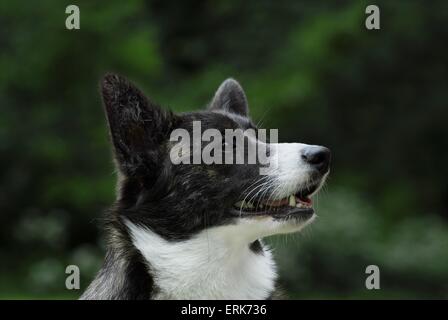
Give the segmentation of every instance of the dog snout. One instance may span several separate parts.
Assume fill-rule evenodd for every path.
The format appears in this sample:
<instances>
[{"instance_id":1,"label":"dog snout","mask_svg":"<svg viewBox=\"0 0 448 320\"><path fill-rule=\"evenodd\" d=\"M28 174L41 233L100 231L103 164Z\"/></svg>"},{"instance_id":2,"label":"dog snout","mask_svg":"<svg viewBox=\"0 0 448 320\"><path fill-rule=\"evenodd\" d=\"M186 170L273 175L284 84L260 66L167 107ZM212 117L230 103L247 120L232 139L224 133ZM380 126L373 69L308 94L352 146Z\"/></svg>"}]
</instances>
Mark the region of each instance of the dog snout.
<instances>
[{"instance_id":1,"label":"dog snout","mask_svg":"<svg viewBox=\"0 0 448 320\"><path fill-rule=\"evenodd\" d=\"M301 156L302 160L310 165L317 170L322 174L328 172L331 159L331 152L328 148L320 146L308 146L301 151Z\"/></svg>"}]
</instances>

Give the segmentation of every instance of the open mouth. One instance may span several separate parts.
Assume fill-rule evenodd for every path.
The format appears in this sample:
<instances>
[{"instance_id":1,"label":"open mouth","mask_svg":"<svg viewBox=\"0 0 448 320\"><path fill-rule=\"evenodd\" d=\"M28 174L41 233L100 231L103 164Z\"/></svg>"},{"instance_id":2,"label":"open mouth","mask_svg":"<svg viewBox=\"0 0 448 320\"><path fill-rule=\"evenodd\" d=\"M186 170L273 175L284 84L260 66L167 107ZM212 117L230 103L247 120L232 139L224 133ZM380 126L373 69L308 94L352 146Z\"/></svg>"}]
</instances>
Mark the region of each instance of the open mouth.
<instances>
[{"instance_id":1,"label":"open mouth","mask_svg":"<svg viewBox=\"0 0 448 320\"><path fill-rule=\"evenodd\" d=\"M311 216L314 212L311 196L318 188L320 184L315 184L311 186L303 189L294 194L284 198L271 200L267 199L260 199L249 201L240 201L234 204L234 208L239 216L270 216L282 218L283 217L296 215L299 216Z\"/></svg>"}]
</instances>

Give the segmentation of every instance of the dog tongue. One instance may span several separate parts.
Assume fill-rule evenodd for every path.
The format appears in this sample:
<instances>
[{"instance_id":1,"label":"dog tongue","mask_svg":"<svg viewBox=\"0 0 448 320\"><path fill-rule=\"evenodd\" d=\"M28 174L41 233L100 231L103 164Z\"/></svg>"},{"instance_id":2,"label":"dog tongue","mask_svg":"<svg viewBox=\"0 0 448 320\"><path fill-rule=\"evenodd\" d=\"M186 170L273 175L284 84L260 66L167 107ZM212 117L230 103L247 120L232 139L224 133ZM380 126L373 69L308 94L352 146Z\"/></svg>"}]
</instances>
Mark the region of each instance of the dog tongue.
<instances>
[{"instance_id":1,"label":"dog tongue","mask_svg":"<svg viewBox=\"0 0 448 320\"><path fill-rule=\"evenodd\" d=\"M300 201L307 204L312 204L312 199L307 197L300 197L298 198L299 200Z\"/></svg>"}]
</instances>

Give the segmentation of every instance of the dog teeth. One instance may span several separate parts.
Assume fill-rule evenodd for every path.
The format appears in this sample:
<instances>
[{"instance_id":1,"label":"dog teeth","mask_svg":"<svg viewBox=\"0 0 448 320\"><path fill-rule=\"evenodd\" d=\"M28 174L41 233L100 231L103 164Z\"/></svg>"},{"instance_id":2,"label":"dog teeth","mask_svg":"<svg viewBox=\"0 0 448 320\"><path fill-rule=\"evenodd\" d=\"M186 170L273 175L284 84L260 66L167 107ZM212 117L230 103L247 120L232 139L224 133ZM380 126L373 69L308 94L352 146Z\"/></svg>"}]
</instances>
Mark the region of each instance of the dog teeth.
<instances>
[{"instance_id":1,"label":"dog teeth","mask_svg":"<svg viewBox=\"0 0 448 320\"><path fill-rule=\"evenodd\" d=\"M294 195L290 195L289 198L289 206L294 207L296 206L296 200Z\"/></svg>"},{"instance_id":2,"label":"dog teeth","mask_svg":"<svg viewBox=\"0 0 448 320\"><path fill-rule=\"evenodd\" d=\"M311 208L311 205L300 202L299 201L296 205L297 208Z\"/></svg>"},{"instance_id":3,"label":"dog teeth","mask_svg":"<svg viewBox=\"0 0 448 320\"><path fill-rule=\"evenodd\" d=\"M295 195L291 195L281 200L281 204L268 203L264 205L258 202L256 207L253 202L243 200L238 202L234 204L235 207L241 209L253 210L257 209L258 210L266 208L271 211L276 211L280 210L286 206L297 208L310 208L312 207L310 203L306 203L298 199L297 199Z\"/></svg>"},{"instance_id":4,"label":"dog teeth","mask_svg":"<svg viewBox=\"0 0 448 320\"><path fill-rule=\"evenodd\" d=\"M254 205L250 202L242 201L238 201L240 202L235 203L235 207L241 208L245 208L252 209L254 208Z\"/></svg>"}]
</instances>

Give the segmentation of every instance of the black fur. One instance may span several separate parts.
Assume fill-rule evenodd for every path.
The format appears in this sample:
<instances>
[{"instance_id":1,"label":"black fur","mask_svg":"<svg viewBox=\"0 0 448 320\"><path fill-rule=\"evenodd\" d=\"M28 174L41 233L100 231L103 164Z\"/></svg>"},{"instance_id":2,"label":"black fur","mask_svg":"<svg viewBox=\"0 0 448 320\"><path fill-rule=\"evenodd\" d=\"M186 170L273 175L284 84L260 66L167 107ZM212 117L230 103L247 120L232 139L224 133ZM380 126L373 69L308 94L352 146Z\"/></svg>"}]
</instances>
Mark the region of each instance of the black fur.
<instances>
[{"instance_id":1,"label":"black fur","mask_svg":"<svg viewBox=\"0 0 448 320\"><path fill-rule=\"evenodd\" d=\"M106 216L106 230L108 238L108 249L103 267L82 297L84 299L148 299L157 289L150 275L150 266L132 244L126 227L123 222L123 217L135 223L146 226L169 241L175 241L187 239L205 228L232 223L235 218L230 212L233 204L244 196L246 188L259 177L259 164L217 165L194 164L186 165L173 165L169 157L169 151L172 144L169 140L170 133L177 128L183 128L192 132L192 121L201 121L202 129L215 128L222 132L226 129L256 129L249 117L247 99L242 89L236 81L228 80L221 86L207 110L192 113L176 114L161 108L144 96L142 92L122 77L115 75L106 75L101 86L104 105L109 127L119 178L118 194L116 203ZM258 240L249 245L254 252L262 254L263 250ZM109 285L114 278L116 283Z\"/></svg>"}]
</instances>

